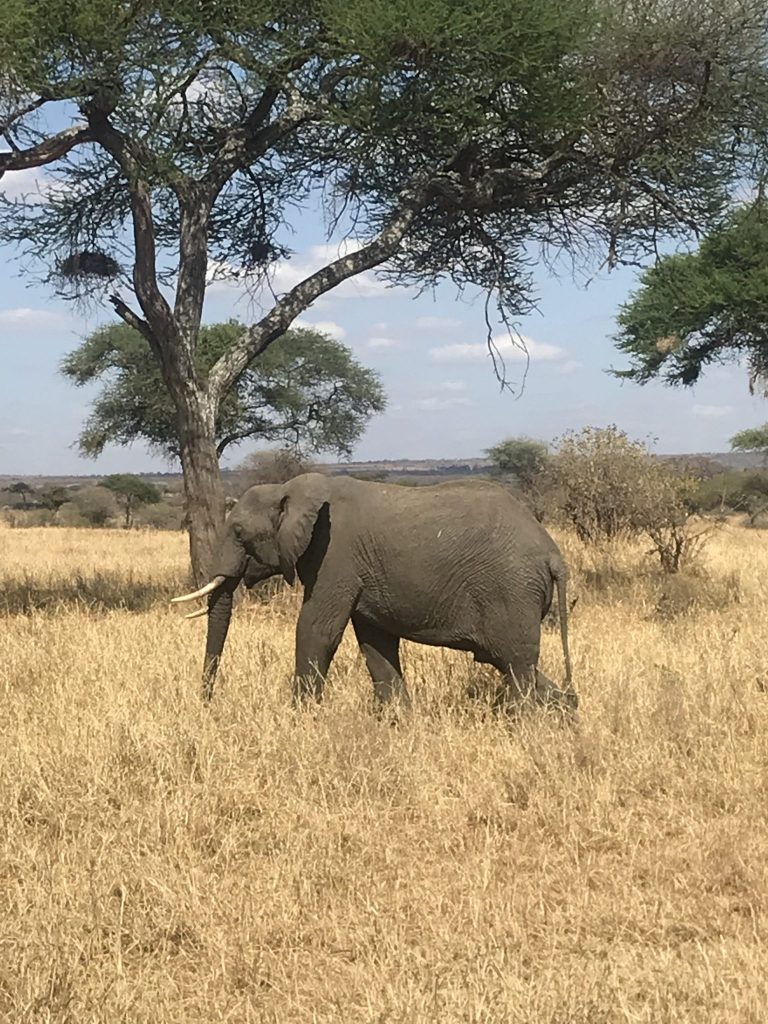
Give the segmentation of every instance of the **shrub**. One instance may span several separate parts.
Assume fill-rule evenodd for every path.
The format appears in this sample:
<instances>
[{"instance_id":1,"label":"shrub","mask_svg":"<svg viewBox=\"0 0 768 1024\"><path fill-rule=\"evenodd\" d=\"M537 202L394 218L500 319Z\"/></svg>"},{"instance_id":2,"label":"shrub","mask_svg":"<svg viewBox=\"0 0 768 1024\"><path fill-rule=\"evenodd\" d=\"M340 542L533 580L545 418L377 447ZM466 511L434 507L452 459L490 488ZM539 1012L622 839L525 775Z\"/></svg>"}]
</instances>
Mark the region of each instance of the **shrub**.
<instances>
[{"instance_id":1,"label":"shrub","mask_svg":"<svg viewBox=\"0 0 768 1024\"><path fill-rule=\"evenodd\" d=\"M98 486L88 486L73 492L72 501L62 505L57 514L57 521L60 521L61 513L72 504L82 520L81 524L72 520L65 525L79 525L106 526L118 513L118 507L114 496L105 488ZM75 518L73 512L67 511L65 518Z\"/></svg>"},{"instance_id":2,"label":"shrub","mask_svg":"<svg viewBox=\"0 0 768 1024\"><path fill-rule=\"evenodd\" d=\"M124 514L124 526L127 530L133 525L136 509L144 505L150 505L159 503L161 499L161 493L157 487L132 474L114 474L104 478L101 483L101 487L111 492L122 509Z\"/></svg>"},{"instance_id":3,"label":"shrub","mask_svg":"<svg viewBox=\"0 0 768 1024\"><path fill-rule=\"evenodd\" d=\"M153 529L166 530L181 530L184 513L184 508L164 501L159 503L144 507L137 512L134 518L135 525L148 527Z\"/></svg>"},{"instance_id":4,"label":"shrub","mask_svg":"<svg viewBox=\"0 0 768 1024\"><path fill-rule=\"evenodd\" d=\"M311 471L314 467L297 452L291 449L279 449L270 451L256 452L245 459L239 468L243 490L258 484L271 484L284 483L299 475Z\"/></svg>"},{"instance_id":5,"label":"shrub","mask_svg":"<svg viewBox=\"0 0 768 1024\"><path fill-rule=\"evenodd\" d=\"M649 539L665 573L674 573L696 557L713 525L703 523L697 513L695 497L697 482L689 477L680 476L662 461L651 456L645 443L631 440L614 426L606 428L584 428L581 432L567 434L559 441L549 469L554 503L562 518L572 525L581 542L594 545L646 535Z\"/></svg>"},{"instance_id":6,"label":"shrub","mask_svg":"<svg viewBox=\"0 0 768 1024\"><path fill-rule=\"evenodd\" d=\"M754 526L762 515L768 508L768 472L764 470L735 470L718 474L707 480L699 481L695 497L698 506L702 511L735 512L747 512L749 524Z\"/></svg>"},{"instance_id":7,"label":"shrub","mask_svg":"<svg viewBox=\"0 0 768 1024\"><path fill-rule=\"evenodd\" d=\"M74 501L70 501L61 505L54 514L54 523L56 526L69 527L84 527L89 525L88 521L83 515Z\"/></svg>"}]
</instances>

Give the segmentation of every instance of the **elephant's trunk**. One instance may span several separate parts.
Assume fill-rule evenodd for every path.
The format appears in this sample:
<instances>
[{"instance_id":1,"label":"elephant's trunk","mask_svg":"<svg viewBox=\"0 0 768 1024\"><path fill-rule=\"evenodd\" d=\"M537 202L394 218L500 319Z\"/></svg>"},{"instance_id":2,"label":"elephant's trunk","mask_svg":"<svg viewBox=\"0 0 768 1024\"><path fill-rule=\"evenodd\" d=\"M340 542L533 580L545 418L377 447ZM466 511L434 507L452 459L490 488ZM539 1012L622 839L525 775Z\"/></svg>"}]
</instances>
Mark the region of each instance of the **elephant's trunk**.
<instances>
[{"instance_id":1,"label":"elephant's trunk","mask_svg":"<svg viewBox=\"0 0 768 1024\"><path fill-rule=\"evenodd\" d=\"M229 577L210 595L208 611L208 624L203 673L203 699L209 702L212 698L215 680L221 656L228 632L232 609L233 595L240 581L240 577Z\"/></svg>"}]
</instances>

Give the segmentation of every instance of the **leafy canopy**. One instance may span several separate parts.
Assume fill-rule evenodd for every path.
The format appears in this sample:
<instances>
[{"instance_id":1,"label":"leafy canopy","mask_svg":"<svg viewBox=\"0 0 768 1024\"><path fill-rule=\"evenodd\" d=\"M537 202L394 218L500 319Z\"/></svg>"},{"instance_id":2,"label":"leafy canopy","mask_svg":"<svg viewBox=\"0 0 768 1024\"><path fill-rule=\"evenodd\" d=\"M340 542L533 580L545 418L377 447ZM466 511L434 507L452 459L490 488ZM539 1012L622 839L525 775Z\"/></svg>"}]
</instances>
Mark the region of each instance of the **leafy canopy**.
<instances>
[{"instance_id":1,"label":"leafy canopy","mask_svg":"<svg viewBox=\"0 0 768 1024\"><path fill-rule=\"evenodd\" d=\"M139 477L131 474L113 474L107 476L101 481L100 485L113 493L125 503L138 504L157 504L161 499L161 493L155 485L146 481Z\"/></svg>"},{"instance_id":2,"label":"leafy canopy","mask_svg":"<svg viewBox=\"0 0 768 1024\"><path fill-rule=\"evenodd\" d=\"M102 480L100 486L113 494L124 510L124 524L126 528L131 528L133 521L133 514L137 506L151 504L159 504L162 497L161 493L157 487L137 476L130 474L112 474Z\"/></svg>"},{"instance_id":3,"label":"leafy canopy","mask_svg":"<svg viewBox=\"0 0 768 1024\"><path fill-rule=\"evenodd\" d=\"M753 428L748 428L736 433L731 439L730 443L733 450L744 452L757 452L763 455L763 459L768 459L768 423L761 426Z\"/></svg>"},{"instance_id":4,"label":"leafy canopy","mask_svg":"<svg viewBox=\"0 0 768 1024\"><path fill-rule=\"evenodd\" d=\"M768 375L768 203L760 199L733 212L722 226L708 234L695 252L667 256L642 274L640 288L622 308L618 318L617 348L631 357L631 368L615 373L643 384L657 378L671 385L693 385L709 364L747 358L751 388Z\"/></svg>"},{"instance_id":5,"label":"leafy canopy","mask_svg":"<svg viewBox=\"0 0 768 1024\"><path fill-rule=\"evenodd\" d=\"M517 479L523 489L530 489L546 466L549 458L548 446L545 442L525 437L510 437L498 443L485 452L493 464L495 473L502 475L512 475Z\"/></svg>"},{"instance_id":6,"label":"leafy canopy","mask_svg":"<svg viewBox=\"0 0 768 1024\"><path fill-rule=\"evenodd\" d=\"M659 234L688 232L693 223L709 224L761 145L768 105L766 10L763 0L536 0L247 0L6 0L0 30L0 128L10 148L0 155L0 169L55 164L46 203L8 204L2 214L2 238L19 242L30 256L45 253L55 267L79 252L104 250L130 264L135 256L131 243L115 248L127 223L153 229L161 256L157 269L171 279L178 265L205 269L196 247L203 245L218 275L246 275L258 283L287 251L285 228L295 207L322 189L329 217L363 240L390 231L354 272L385 263L389 279L429 285L444 277L495 292L507 314L525 311L530 305L529 245L538 243L575 254L596 242L616 261L653 251ZM138 296L150 323L163 320L145 283L156 268L145 265ZM282 333L290 319L271 336L249 336L251 351ZM214 378L226 382L239 366L234 362ZM192 271L179 286L188 297Z\"/></svg>"},{"instance_id":7,"label":"leafy canopy","mask_svg":"<svg viewBox=\"0 0 768 1024\"><path fill-rule=\"evenodd\" d=\"M272 346L243 373L221 405L216 425L218 451L251 438L267 443L290 444L308 452L330 451L338 455L349 455L372 415L385 409L385 396L376 371L362 367L343 344L314 329L293 329ZM144 337L124 324L113 324L98 329L62 361L62 373L79 386L99 381L103 385L78 441L82 453L95 457L110 443L126 446L140 440L169 457L178 456L179 442L173 403L163 385L161 371ZM196 354L199 371L203 376L243 328L233 320L202 327Z\"/></svg>"}]
</instances>

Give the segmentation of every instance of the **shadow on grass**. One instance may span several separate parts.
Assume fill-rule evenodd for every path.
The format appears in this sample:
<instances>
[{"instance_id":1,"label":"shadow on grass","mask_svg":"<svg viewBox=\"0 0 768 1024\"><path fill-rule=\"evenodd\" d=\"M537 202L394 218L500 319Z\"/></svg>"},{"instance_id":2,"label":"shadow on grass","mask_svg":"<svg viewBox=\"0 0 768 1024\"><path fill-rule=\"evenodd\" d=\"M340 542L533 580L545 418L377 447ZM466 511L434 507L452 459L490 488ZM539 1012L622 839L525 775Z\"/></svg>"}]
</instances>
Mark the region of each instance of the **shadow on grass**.
<instances>
[{"instance_id":1,"label":"shadow on grass","mask_svg":"<svg viewBox=\"0 0 768 1024\"><path fill-rule=\"evenodd\" d=\"M76 574L65 578L46 581L30 576L0 579L0 616L21 615L42 612L55 613L76 608L95 614L101 614L118 609L131 612L142 612L160 604L166 604L175 595L183 592L186 587L185 580L171 578L161 581L148 580L123 574L98 573L87 576Z\"/></svg>"},{"instance_id":2,"label":"shadow on grass","mask_svg":"<svg viewBox=\"0 0 768 1024\"><path fill-rule=\"evenodd\" d=\"M142 612L158 606L167 606L171 599L192 589L194 585L188 578L180 575L159 581L129 574L104 572L91 575L74 574L69 577L45 581L30 575L0 579L0 617L45 612L53 614L77 608L96 615L115 610ZM296 592L279 580L268 580L249 591L242 587L238 589L235 603L249 605L275 605L279 610L293 614L296 609ZM202 608L202 603L195 603L190 609Z\"/></svg>"}]
</instances>

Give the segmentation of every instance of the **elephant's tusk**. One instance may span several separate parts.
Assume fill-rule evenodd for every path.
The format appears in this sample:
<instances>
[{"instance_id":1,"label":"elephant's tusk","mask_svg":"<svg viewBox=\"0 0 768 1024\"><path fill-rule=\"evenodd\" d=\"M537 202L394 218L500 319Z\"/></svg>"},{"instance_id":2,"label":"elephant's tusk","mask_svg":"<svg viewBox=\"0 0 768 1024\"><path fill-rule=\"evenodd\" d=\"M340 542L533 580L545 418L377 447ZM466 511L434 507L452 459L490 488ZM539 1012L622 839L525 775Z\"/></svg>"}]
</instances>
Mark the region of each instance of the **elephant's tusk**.
<instances>
[{"instance_id":1,"label":"elephant's tusk","mask_svg":"<svg viewBox=\"0 0 768 1024\"><path fill-rule=\"evenodd\" d=\"M209 614L209 609L205 607L194 612L183 615L184 619L195 619Z\"/></svg>"},{"instance_id":2,"label":"elephant's tusk","mask_svg":"<svg viewBox=\"0 0 768 1024\"><path fill-rule=\"evenodd\" d=\"M226 580L225 575L217 575L211 582L194 592L171 599L171 603L181 603L205 597L220 587Z\"/></svg>"}]
</instances>

